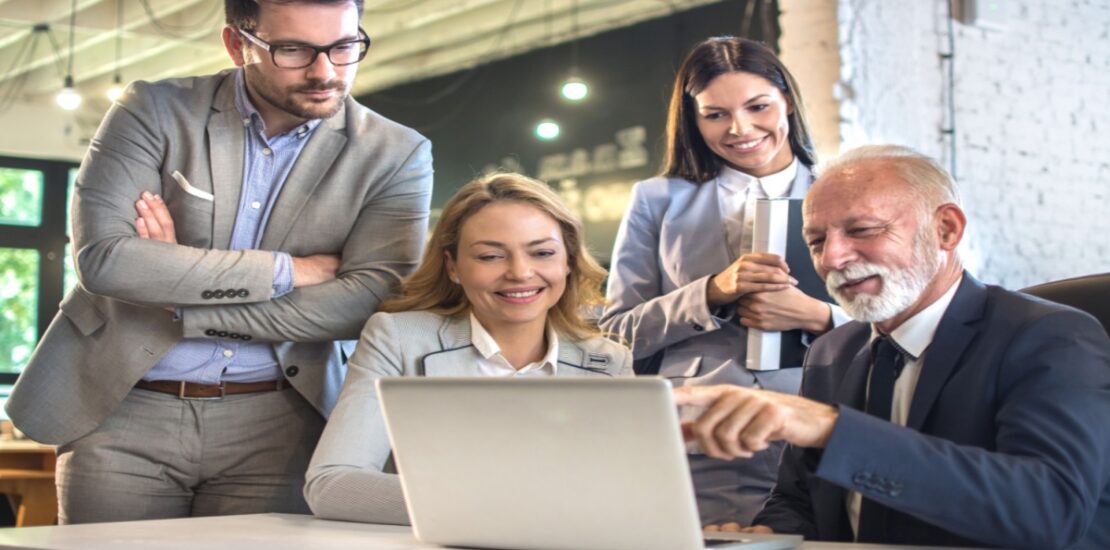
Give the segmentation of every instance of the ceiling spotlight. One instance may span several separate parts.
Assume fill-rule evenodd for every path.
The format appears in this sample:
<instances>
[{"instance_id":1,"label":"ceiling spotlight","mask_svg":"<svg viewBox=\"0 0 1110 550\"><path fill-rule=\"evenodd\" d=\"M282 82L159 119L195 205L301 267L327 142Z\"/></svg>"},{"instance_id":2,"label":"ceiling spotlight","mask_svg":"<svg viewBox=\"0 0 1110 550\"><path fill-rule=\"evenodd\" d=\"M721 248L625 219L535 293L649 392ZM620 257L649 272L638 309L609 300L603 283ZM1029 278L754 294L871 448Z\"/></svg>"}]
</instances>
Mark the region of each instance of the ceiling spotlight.
<instances>
[{"instance_id":1,"label":"ceiling spotlight","mask_svg":"<svg viewBox=\"0 0 1110 550\"><path fill-rule=\"evenodd\" d=\"M563 83L560 90L563 98L569 101L576 102L583 100L589 95L589 88L586 82L580 78L571 76Z\"/></svg>"},{"instance_id":2,"label":"ceiling spotlight","mask_svg":"<svg viewBox=\"0 0 1110 550\"><path fill-rule=\"evenodd\" d=\"M119 70L121 64L122 52L122 42L124 11L124 2L121 0L117 0L117 24L115 40L115 71L113 77L112 85L106 91L107 98L114 103L122 96L124 89L121 76Z\"/></svg>"},{"instance_id":3,"label":"ceiling spotlight","mask_svg":"<svg viewBox=\"0 0 1110 550\"><path fill-rule=\"evenodd\" d=\"M68 65L63 88L55 97L57 105L64 110L71 111L76 109L82 104L82 96L74 89L73 70L75 35L75 27L77 8L77 0L72 0L71 5L69 28L69 46Z\"/></svg>"},{"instance_id":4,"label":"ceiling spotlight","mask_svg":"<svg viewBox=\"0 0 1110 550\"><path fill-rule=\"evenodd\" d=\"M121 78L118 74L114 76L112 85L107 89L106 94L108 99L113 102L117 101L122 95L124 91L124 88L121 81Z\"/></svg>"},{"instance_id":5,"label":"ceiling spotlight","mask_svg":"<svg viewBox=\"0 0 1110 550\"><path fill-rule=\"evenodd\" d=\"M63 89L55 96L57 105L64 110L75 110L82 104L82 96L75 90L72 76L66 76Z\"/></svg>"},{"instance_id":6,"label":"ceiling spotlight","mask_svg":"<svg viewBox=\"0 0 1110 550\"><path fill-rule=\"evenodd\" d=\"M560 126L555 120L547 118L539 121L535 127L535 134L538 139L545 141L550 141L556 139L560 133Z\"/></svg>"}]
</instances>

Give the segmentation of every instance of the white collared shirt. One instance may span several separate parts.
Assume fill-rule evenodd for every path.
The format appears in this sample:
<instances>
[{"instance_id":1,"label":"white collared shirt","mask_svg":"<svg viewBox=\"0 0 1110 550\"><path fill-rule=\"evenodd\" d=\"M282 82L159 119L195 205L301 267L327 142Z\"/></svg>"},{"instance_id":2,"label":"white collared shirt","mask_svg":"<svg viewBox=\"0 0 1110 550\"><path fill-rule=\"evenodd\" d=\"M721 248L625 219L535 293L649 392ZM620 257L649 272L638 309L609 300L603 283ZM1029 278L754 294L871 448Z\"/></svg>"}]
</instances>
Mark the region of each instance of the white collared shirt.
<instances>
[{"instance_id":1,"label":"white collared shirt","mask_svg":"<svg viewBox=\"0 0 1110 550\"><path fill-rule=\"evenodd\" d=\"M905 360L903 367L894 385L891 412L891 421L902 426L906 425L915 389L920 377L924 356L935 335L936 331L962 280L962 275L940 298L904 322L891 332L888 336L904 354ZM862 497L858 492L850 491L847 497L848 514L853 531L858 539L858 525ZM868 349L881 334L873 324ZM868 381L868 395L870 390Z\"/></svg>"},{"instance_id":2,"label":"white collared shirt","mask_svg":"<svg viewBox=\"0 0 1110 550\"><path fill-rule=\"evenodd\" d=\"M777 198L789 195L798 170L798 162L796 157L784 170L761 178L755 177L724 165L716 179L719 191L719 205L721 216L724 221L727 241L732 249L734 258L751 251L744 249L746 243L750 243L751 237L750 221L753 215L748 205L760 198Z\"/></svg>"},{"instance_id":3,"label":"white collared shirt","mask_svg":"<svg viewBox=\"0 0 1110 550\"><path fill-rule=\"evenodd\" d=\"M548 324L545 329L548 346L546 354L540 361L531 363L519 369L515 369L502 354L500 347L475 316L471 312L470 317L472 343L482 357L478 362L479 373L483 376L553 376L557 373L559 346L558 336L552 326Z\"/></svg>"}]
</instances>

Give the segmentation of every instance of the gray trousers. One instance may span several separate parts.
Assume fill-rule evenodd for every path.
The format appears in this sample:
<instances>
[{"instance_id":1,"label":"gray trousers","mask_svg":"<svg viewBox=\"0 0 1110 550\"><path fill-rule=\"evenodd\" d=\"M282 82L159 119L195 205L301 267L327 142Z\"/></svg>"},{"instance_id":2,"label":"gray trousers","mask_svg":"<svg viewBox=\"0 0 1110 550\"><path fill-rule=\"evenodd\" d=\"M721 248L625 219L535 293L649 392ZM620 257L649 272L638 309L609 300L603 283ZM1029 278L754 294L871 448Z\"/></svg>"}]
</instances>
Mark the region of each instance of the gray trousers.
<instances>
[{"instance_id":1,"label":"gray trousers","mask_svg":"<svg viewBox=\"0 0 1110 550\"><path fill-rule=\"evenodd\" d=\"M783 442L775 442L766 450L755 454L752 458L727 461L718 460L699 454L688 455L702 525L736 522L743 526L749 526L753 517L761 510L776 482L778 463L785 446Z\"/></svg>"},{"instance_id":2,"label":"gray trousers","mask_svg":"<svg viewBox=\"0 0 1110 550\"><path fill-rule=\"evenodd\" d=\"M94 432L58 448L57 479L60 524L273 512L310 513L303 497L304 474L324 424L322 416L292 388L283 390L229 396L216 400L183 400L169 394L133 389L110 416Z\"/></svg>"}]
</instances>

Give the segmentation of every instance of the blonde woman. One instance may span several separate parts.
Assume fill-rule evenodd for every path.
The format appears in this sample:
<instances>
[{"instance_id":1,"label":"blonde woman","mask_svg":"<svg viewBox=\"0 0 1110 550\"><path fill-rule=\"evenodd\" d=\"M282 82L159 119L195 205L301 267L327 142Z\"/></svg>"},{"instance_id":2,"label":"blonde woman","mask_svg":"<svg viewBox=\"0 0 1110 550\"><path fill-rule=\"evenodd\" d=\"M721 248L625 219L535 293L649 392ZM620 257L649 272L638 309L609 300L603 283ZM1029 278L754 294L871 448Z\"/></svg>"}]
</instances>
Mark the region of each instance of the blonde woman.
<instances>
[{"instance_id":1,"label":"blonde woman","mask_svg":"<svg viewBox=\"0 0 1110 550\"><path fill-rule=\"evenodd\" d=\"M350 362L344 387L306 474L305 496L315 515L326 518L379 523L409 524L398 475L391 473L390 449L374 385L376 379L388 376L619 376L632 375L631 352L602 336L581 315L582 306L601 303L600 286L606 274L584 247L581 223L545 184L517 174L499 174L467 183L445 206L419 267L402 285L400 296L385 303L366 325Z\"/></svg>"}]
</instances>

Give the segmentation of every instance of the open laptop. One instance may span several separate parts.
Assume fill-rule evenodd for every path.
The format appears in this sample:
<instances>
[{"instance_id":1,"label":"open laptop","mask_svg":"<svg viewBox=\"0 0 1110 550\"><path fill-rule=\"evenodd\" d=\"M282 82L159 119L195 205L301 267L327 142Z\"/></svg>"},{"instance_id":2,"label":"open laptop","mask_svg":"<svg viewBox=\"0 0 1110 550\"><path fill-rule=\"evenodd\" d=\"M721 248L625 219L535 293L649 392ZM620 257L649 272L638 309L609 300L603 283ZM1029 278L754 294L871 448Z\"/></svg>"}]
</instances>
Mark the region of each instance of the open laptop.
<instances>
[{"instance_id":1,"label":"open laptop","mask_svg":"<svg viewBox=\"0 0 1110 550\"><path fill-rule=\"evenodd\" d=\"M699 550L708 547L770 550L793 548L802 542L801 536L702 533L671 385L659 378L590 379L584 378L395 378L377 380L383 411L415 534L420 541L442 545L530 550L562 549L601 550Z\"/></svg>"}]
</instances>

